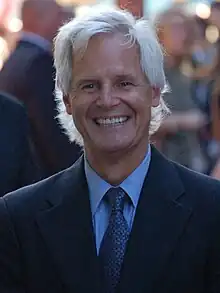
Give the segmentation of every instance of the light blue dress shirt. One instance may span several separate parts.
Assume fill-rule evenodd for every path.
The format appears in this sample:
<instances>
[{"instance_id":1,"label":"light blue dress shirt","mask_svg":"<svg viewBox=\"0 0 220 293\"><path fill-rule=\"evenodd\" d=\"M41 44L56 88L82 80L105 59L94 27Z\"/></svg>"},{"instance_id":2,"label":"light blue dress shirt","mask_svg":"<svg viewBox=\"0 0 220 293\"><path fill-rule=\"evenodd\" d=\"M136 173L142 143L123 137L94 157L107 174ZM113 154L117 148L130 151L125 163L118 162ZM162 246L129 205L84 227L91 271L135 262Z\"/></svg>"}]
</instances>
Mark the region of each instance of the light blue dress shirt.
<instances>
[{"instance_id":1,"label":"light blue dress shirt","mask_svg":"<svg viewBox=\"0 0 220 293\"><path fill-rule=\"evenodd\" d=\"M101 178L96 172L92 169L87 160L85 160L85 173L88 184L90 198L90 202L93 221L96 242L97 254L99 251L100 245L105 232L107 228L110 216L110 208L107 203L103 199L105 194L112 186ZM130 230L132 227L136 209L138 204L140 194L144 181L146 175L148 171L150 162L151 154L150 144L147 153L145 157L141 163L119 186L127 193L131 200L131 204L127 201L125 202L124 211L124 216L127 222Z\"/></svg>"}]
</instances>

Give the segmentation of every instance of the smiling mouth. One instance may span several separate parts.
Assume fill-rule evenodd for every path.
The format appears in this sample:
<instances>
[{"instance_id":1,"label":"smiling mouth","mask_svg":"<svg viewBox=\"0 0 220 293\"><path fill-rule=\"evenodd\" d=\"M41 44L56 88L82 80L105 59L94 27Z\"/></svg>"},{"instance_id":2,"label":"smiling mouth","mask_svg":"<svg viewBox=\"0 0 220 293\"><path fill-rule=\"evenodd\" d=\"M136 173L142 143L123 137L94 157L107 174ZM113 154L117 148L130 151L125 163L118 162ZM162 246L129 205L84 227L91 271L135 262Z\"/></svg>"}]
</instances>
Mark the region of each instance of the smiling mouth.
<instances>
[{"instance_id":1,"label":"smiling mouth","mask_svg":"<svg viewBox=\"0 0 220 293\"><path fill-rule=\"evenodd\" d=\"M119 126L125 124L129 119L129 117L127 116L120 116L118 117L102 118L100 118L94 119L95 123L100 126Z\"/></svg>"}]
</instances>

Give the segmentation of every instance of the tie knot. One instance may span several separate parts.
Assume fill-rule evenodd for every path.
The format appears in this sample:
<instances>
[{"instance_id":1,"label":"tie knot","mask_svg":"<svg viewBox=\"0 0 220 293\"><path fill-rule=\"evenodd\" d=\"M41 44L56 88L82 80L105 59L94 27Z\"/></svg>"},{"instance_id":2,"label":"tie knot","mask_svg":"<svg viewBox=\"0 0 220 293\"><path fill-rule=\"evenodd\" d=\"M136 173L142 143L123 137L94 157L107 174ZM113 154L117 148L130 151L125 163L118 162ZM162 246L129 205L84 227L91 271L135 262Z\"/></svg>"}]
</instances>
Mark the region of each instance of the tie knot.
<instances>
[{"instance_id":1,"label":"tie knot","mask_svg":"<svg viewBox=\"0 0 220 293\"><path fill-rule=\"evenodd\" d=\"M106 197L111 207L112 211L119 211L123 212L125 199L126 194L124 190L121 188L111 188L107 191L106 196Z\"/></svg>"}]
</instances>

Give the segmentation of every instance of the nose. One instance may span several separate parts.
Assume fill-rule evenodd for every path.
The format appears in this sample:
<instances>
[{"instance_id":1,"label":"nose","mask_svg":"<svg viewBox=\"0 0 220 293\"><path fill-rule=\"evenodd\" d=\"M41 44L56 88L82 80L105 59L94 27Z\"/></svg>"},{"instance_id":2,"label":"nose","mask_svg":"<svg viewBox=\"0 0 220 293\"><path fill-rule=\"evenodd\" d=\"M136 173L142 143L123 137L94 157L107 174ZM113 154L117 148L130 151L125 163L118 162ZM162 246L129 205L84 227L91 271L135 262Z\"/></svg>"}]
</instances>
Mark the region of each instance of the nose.
<instances>
[{"instance_id":1,"label":"nose","mask_svg":"<svg viewBox=\"0 0 220 293\"><path fill-rule=\"evenodd\" d=\"M104 108L111 108L116 106L120 103L120 99L116 94L113 87L109 84L105 84L100 91L100 93L98 98L96 102L97 104L97 106Z\"/></svg>"}]
</instances>

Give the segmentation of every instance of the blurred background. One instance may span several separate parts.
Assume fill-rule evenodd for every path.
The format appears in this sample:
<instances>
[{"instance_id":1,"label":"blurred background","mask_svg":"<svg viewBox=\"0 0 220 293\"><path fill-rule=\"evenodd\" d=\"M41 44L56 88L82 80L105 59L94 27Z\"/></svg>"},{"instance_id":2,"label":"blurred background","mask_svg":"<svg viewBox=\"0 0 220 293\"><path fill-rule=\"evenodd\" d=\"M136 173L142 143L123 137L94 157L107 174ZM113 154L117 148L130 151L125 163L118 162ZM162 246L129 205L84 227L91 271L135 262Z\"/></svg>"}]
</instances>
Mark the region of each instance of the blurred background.
<instances>
[{"instance_id":1,"label":"blurred background","mask_svg":"<svg viewBox=\"0 0 220 293\"><path fill-rule=\"evenodd\" d=\"M127 8L127 7L137 14L146 16L153 20L154 20L157 15L175 5L181 6L189 13L193 14L204 21L207 24L206 29L205 36L208 41L212 43L217 42L219 35L218 28L207 21L210 17L211 13L210 6L212 2L220 2L220 1L204 0L134 0L71 0L56 0L60 5L65 6L72 7L77 14L81 14L88 10L92 5L101 4L106 6L117 5ZM3 62L12 48L14 42L18 37L19 33L22 29L22 21L20 15L20 8L24 0L0 0L0 69Z\"/></svg>"},{"instance_id":2,"label":"blurred background","mask_svg":"<svg viewBox=\"0 0 220 293\"><path fill-rule=\"evenodd\" d=\"M117 5L130 10L138 17L143 16L148 18L152 23L156 25L158 37L164 49L165 57L165 68L167 80L170 90L164 96L165 103L171 108L171 115L165 119L158 133L152 138L152 142L165 154L170 158L192 169L202 173L218 177L217 167L220 163L220 1L202 0L88 0L57 0L58 4L72 10L77 15L82 14L98 3L106 6ZM23 27L20 9L24 0L0 0L0 71L15 48Z\"/></svg>"}]
</instances>

